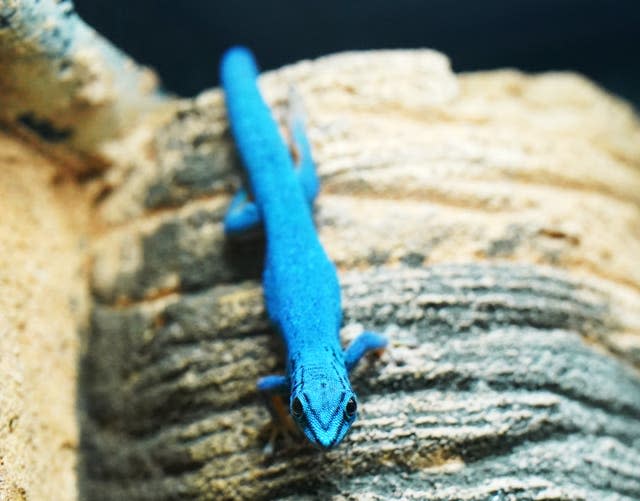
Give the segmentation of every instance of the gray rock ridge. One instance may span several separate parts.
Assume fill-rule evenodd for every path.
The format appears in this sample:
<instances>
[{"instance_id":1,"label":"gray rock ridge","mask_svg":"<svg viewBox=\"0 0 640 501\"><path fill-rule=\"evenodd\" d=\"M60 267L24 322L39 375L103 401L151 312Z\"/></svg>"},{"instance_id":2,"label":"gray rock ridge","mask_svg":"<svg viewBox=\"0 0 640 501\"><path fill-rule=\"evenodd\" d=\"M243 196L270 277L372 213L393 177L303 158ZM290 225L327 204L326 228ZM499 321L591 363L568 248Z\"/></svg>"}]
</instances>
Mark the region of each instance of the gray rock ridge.
<instances>
[{"instance_id":1,"label":"gray rock ridge","mask_svg":"<svg viewBox=\"0 0 640 501\"><path fill-rule=\"evenodd\" d=\"M362 416L342 447L323 455L304 446L282 451L270 461L262 452L268 418L254 387L257 377L283 369L276 341L267 324L257 282L227 285L124 308L96 307L94 317L86 374L91 374L90 415L96 427L87 438L100 453L100 473L92 487L109 495L104 499L172 499L180 493L198 499L269 497L318 489L360 495L388 496L387 484L433 492L417 479L434 485L433 495L452 489L448 499L456 499L464 486L470 499L482 499L492 484L496 491L528 500L545 492L604 495L606 475L610 492L631 498L640 495L640 480L630 472L640 463L640 379L635 369L584 343L583 333L595 338L614 325L605 296L558 273L532 266L462 264L415 268L384 268L348 273L344 278L346 336L358 325L377 328L388 334L392 345L380 361L357 370L354 383L362 402ZM556 465L563 444L584 460L563 469ZM609 462L608 474L594 475L597 465ZM376 475L377 482L363 482L361 477Z\"/></svg>"}]
</instances>

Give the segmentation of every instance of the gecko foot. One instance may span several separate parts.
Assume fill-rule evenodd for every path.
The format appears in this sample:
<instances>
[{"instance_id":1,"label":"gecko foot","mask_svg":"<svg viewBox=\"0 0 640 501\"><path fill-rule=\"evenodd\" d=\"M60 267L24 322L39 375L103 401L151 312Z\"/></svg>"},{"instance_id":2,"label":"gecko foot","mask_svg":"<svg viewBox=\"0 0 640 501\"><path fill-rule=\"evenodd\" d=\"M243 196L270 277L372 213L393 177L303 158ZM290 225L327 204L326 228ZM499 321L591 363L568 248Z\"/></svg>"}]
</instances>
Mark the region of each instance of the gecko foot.
<instances>
[{"instance_id":1,"label":"gecko foot","mask_svg":"<svg viewBox=\"0 0 640 501\"><path fill-rule=\"evenodd\" d=\"M250 200L248 193L245 189L240 189L234 196L229 207L224 219L224 230L226 235L231 238L249 238L259 233L261 228L261 222L258 209L254 202Z\"/></svg>"},{"instance_id":2,"label":"gecko foot","mask_svg":"<svg viewBox=\"0 0 640 501\"><path fill-rule=\"evenodd\" d=\"M290 414L288 406L289 382L285 376L281 375L269 375L259 379L256 386L265 399L266 406L271 416L271 421L268 426L270 428L268 441L263 450L266 455L271 456L276 452L278 442L283 441L285 448L289 447L301 442L303 438L301 433Z\"/></svg>"},{"instance_id":3,"label":"gecko foot","mask_svg":"<svg viewBox=\"0 0 640 501\"><path fill-rule=\"evenodd\" d=\"M273 456L278 449L278 442L283 443L284 448L289 448L299 443L303 439L302 435L290 414L282 396L276 395L271 397L268 405L272 418L268 426L270 428L268 441L263 448L263 453L268 456Z\"/></svg>"},{"instance_id":4,"label":"gecko foot","mask_svg":"<svg viewBox=\"0 0 640 501\"><path fill-rule=\"evenodd\" d=\"M366 331L359 335L348 347L344 353L345 366L350 373L353 370L359 361L367 354L373 354L379 357L384 351L388 343L387 339L381 335L373 332Z\"/></svg>"}]
</instances>

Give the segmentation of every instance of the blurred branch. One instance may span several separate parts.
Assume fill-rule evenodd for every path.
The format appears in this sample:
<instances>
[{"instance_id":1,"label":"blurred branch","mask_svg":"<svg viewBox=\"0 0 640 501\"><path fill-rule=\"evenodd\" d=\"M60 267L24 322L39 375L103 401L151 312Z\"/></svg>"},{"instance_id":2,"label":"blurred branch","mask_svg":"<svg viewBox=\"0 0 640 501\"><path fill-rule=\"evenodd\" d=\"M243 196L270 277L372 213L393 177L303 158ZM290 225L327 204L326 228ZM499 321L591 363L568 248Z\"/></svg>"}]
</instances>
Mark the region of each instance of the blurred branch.
<instances>
[{"instance_id":1,"label":"blurred branch","mask_svg":"<svg viewBox=\"0 0 640 501\"><path fill-rule=\"evenodd\" d=\"M137 64L99 35L78 17L70 0L0 0L0 119L11 127L44 145L54 153L69 154L65 158L76 158L76 167L80 172L95 168L105 161L102 147L107 141L121 136L163 100L155 75L152 71Z\"/></svg>"}]
</instances>

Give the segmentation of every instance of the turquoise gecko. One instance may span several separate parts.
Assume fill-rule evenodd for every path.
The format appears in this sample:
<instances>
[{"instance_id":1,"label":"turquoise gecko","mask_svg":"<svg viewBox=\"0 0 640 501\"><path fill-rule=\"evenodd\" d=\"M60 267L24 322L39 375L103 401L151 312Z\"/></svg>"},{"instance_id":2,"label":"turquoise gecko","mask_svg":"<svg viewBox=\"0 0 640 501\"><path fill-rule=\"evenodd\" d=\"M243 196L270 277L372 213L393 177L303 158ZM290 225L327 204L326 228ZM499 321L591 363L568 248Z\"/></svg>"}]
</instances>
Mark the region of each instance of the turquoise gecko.
<instances>
[{"instance_id":1,"label":"turquoise gecko","mask_svg":"<svg viewBox=\"0 0 640 501\"><path fill-rule=\"evenodd\" d=\"M221 77L229 120L239 153L248 174L251 197L243 189L234 197L225 220L225 230L229 236L238 235L261 226L266 236L266 253L263 279L264 297L269 318L283 337L287 352L286 375L273 375L260 378L257 389L271 396L288 397L290 414L309 441L320 449L328 449L341 442L356 418L357 402L348 375L362 357L371 350L381 350L387 345L386 338L371 332L363 332L344 352L340 346L339 331L342 320L339 284L334 264L328 258L319 240L313 223L311 206L319 190L319 186L300 110L294 110L290 131L299 159L297 168L272 116L257 87L257 67L249 49L234 47L227 51L221 62Z\"/></svg>"}]
</instances>

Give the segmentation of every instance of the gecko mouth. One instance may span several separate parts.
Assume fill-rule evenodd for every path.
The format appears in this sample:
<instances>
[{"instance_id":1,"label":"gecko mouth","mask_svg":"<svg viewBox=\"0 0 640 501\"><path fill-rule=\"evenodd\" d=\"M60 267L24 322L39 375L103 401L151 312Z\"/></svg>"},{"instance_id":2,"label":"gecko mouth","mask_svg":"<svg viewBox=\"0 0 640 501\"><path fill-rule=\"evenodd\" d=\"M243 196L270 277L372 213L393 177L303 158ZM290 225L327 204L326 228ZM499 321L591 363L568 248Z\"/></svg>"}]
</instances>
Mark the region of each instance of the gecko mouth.
<instances>
[{"instance_id":1,"label":"gecko mouth","mask_svg":"<svg viewBox=\"0 0 640 501\"><path fill-rule=\"evenodd\" d=\"M349 429L350 423L342 421L338 427L330 434L325 432L319 433L317 429L311 426L305 429L305 433L310 442L316 449L323 450L328 450L332 448L341 441L344 436Z\"/></svg>"}]
</instances>

